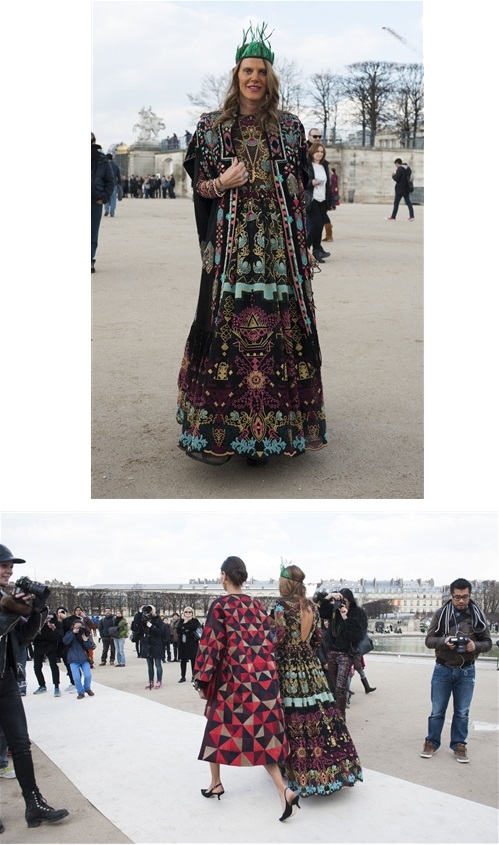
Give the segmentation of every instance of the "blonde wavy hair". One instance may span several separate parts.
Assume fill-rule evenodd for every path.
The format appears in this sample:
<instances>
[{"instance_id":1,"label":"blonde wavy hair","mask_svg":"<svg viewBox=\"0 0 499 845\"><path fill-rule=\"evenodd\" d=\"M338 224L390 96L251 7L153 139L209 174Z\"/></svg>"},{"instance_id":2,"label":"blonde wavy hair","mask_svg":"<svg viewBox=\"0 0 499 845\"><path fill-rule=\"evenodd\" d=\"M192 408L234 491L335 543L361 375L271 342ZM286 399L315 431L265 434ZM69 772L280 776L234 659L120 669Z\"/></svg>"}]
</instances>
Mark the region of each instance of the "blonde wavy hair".
<instances>
[{"instance_id":1,"label":"blonde wavy hair","mask_svg":"<svg viewBox=\"0 0 499 845\"><path fill-rule=\"evenodd\" d=\"M261 127L266 132L279 133L279 80L269 61L263 59L267 73L267 91L265 99L258 116ZM214 123L214 127L232 119L239 112L239 98L240 92L238 74L243 59L232 69L232 76L222 109L222 113Z\"/></svg>"},{"instance_id":2,"label":"blonde wavy hair","mask_svg":"<svg viewBox=\"0 0 499 845\"><path fill-rule=\"evenodd\" d=\"M299 598L301 608L306 609L315 609L313 603L306 595L306 588L304 583L305 575L301 568L295 565L289 565L282 570L287 573L287 577L281 574L279 581L279 593L284 598L295 596Z\"/></svg>"}]
</instances>

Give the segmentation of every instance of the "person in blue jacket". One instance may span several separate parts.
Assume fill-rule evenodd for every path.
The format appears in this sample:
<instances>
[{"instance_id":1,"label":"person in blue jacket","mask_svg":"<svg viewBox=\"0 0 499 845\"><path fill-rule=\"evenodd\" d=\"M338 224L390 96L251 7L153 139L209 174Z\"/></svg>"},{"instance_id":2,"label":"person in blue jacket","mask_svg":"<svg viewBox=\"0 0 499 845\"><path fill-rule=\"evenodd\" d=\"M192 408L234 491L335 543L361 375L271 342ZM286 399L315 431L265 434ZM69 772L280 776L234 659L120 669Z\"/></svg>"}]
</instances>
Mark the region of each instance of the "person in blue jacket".
<instances>
[{"instance_id":1,"label":"person in blue jacket","mask_svg":"<svg viewBox=\"0 0 499 845\"><path fill-rule=\"evenodd\" d=\"M67 659L78 694L76 699L83 699L86 693L90 696L95 695L91 688L91 681L92 679L89 653L95 646L89 629L85 628L81 620L73 621L71 629L66 632L63 639L63 643L68 646L67 655Z\"/></svg>"}]
</instances>

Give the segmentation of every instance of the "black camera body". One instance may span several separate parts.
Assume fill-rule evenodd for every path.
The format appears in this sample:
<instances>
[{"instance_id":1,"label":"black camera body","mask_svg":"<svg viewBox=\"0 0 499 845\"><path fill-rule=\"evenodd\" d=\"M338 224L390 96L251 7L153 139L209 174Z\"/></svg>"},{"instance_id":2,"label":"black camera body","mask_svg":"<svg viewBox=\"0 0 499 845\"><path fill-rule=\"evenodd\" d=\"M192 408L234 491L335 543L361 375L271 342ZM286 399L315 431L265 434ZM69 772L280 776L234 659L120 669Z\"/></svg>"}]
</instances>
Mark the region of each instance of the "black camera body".
<instances>
[{"instance_id":1,"label":"black camera body","mask_svg":"<svg viewBox=\"0 0 499 845\"><path fill-rule=\"evenodd\" d=\"M455 651L457 653L466 653L466 646L470 641L469 637L459 632L456 636L449 638L448 642L453 644L456 646Z\"/></svg>"},{"instance_id":2,"label":"black camera body","mask_svg":"<svg viewBox=\"0 0 499 845\"><path fill-rule=\"evenodd\" d=\"M312 601L317 604L324 600L327 596L333 590L317 590L312 597ZM344 605L344 600L331 600L329 601L335 611Z\"/></svg>"},{"instance_id":3,"label":"black camera body","mask_svg":"<svg viewBox=\"0 0 499 845\"><path fill-rule=\"evenodd\" d=\"M21 577L15 583L16 591L22 592L28 594L32 594L40 601L46 601L50 593L50 589L46 585L39 582L33 581L26 577Z\"/></svg>"}]
</instances>

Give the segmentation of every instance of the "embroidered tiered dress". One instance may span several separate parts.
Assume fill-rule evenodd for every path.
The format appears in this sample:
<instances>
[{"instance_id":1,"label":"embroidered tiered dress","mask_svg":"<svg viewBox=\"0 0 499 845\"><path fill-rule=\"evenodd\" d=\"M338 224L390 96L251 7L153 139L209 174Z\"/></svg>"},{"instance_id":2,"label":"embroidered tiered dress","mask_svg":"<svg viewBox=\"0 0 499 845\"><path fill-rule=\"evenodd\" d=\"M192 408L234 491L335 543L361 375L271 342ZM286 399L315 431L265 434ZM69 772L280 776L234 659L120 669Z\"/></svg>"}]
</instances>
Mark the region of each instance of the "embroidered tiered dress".
<instances>
[{"instance_id":1,"label":"embroidered tiered dress","mask_svg":"<svg viewBox=\"0 0 499 845\"><path fill-rule=\"evenodd\" d=\"M202 208L197 217L203 264L203 271L197 316L187 343L178 380L179 387L178 420L182 427L179 446L186 451L221 457L235 454L260 459L281 455L292 456L327 445L327 435L320 367L321 361L311 285L311 274L306 245L302 174L299 162L305 143L300 122L291 115L281 117L281 135L267 138L254 116L241 116L229 127L213 128L214 112L199 125L186 160L197 161L192 166L195 199ZM220 198L210 194L211 179L230 165L232 156L245 163L250 181ZM204 213L204 227L199 221Z\"/></svg>"},{"instance_id":2,"label":"embroidered tiered dress","mask_svg":"<svg viewBox=\"0 0 499 845\"><path fill-rule=\"evenodd\" d=\"M207 683L206 694L208 698L205 710L207 723L198 758L205 761L238 766L264 765L283 762L287 756L288 746L284 728L284 717L280 701L277 671L273 654L268 615L260 602L245 594L230 594L216 599L209 609L195 662L195 679Z\"/></svg>"},{"instance_id":3,"label":"embroidered tiered dress","mask_svg":"<svg viewBox=\"0 0 499 845\"><path fill-rule=\"evenodd\" d=\"M313 626L306 640L302 642L299 600L291 598L278 600L274 611L275 627L275 640L274 644L282 702L284 707L286 732L291 750L282 770L291 788L305 798L310 795L326 795L336 792L343 787L351 787L362 778L361 764L343 717L337 708L320 663L315 651L320 642L319 616L316 612Z\"/></svg>"}]
</instances>

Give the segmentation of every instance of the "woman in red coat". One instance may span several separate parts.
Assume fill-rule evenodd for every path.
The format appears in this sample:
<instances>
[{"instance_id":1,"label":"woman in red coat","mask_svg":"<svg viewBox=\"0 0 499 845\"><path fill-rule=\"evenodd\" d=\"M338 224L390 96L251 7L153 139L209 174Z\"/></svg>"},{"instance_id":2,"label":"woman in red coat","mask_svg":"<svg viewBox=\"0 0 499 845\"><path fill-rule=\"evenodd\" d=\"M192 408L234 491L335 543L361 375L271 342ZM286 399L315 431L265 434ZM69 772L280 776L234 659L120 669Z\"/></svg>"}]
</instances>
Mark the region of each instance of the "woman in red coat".
<instances>
[{"instance_id":1,"label":"woman in red coat","mask_svg":"<svg viewBox=\"0 0 499 845\"><path fill-rule=\"evenodd\" d=\"M285 785L280 768L288 756L288 745L284 728L284 717L280 700L277 670L274 658L268 615L261 602L244 593L242 587L248 576L244 562L239 557L230 557L222 564L220 580L227 595L217 598L209 609L195 664L194 686L206 703L205 713L207 721L199 758L210 763L211 779L209 788L201 791L206 798L225 794L220 775L220 764L243 766L264 765L279 793L283 810L280 821L289 818L298 804L298 793L294 793Z\"/></svg>"}]
</instances>

